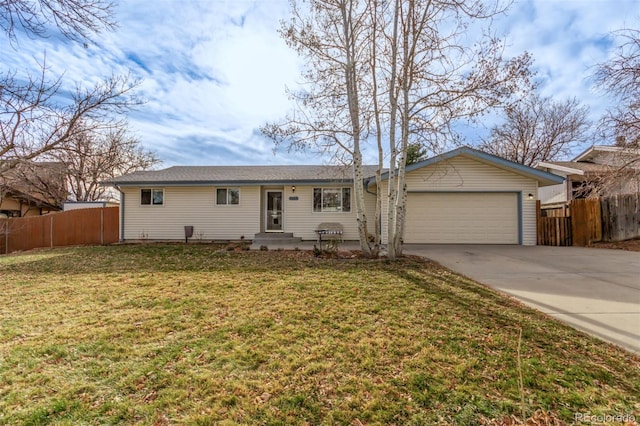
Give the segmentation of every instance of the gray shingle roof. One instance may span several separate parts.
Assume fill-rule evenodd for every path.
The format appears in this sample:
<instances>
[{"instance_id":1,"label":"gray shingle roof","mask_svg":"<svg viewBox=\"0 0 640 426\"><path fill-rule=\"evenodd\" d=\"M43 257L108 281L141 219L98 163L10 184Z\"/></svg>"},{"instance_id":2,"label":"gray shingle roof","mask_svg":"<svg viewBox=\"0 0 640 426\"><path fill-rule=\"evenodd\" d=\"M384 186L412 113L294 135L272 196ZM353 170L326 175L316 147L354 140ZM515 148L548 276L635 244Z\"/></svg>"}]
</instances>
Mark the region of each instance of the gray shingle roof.
<instances>
[{"instance_id":1,"label":"gray shingle roof","mask_svg":"<svg viewBox=\"0 0 640 426\"><path fill-rule=\"evenodd\" d=\"M290 166L176 166L161 170L153 171L141 171L106 180L103 184L118 185L166 184L183 185L227 184L251 184L321 182L349 182L353 181L352 170L350 166L296 165ZM365 178L375 175L376 166L363 166Z\"/></svg>"}]
</instances>

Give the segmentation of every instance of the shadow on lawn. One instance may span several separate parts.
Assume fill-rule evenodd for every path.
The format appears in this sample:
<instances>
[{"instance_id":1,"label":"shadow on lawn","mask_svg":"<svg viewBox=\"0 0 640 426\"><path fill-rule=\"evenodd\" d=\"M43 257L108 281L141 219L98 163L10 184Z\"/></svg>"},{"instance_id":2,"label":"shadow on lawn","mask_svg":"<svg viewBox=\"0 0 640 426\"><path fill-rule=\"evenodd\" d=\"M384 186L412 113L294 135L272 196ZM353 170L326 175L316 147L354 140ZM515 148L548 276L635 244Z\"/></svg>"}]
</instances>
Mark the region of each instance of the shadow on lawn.
<instances>
[{"instance_id":1,"label":"shadow on lawn","mask_svg":"<svg viewBox=\"0 0 640 426\"><path fill-rule=\"evenodd\" d=\"M427 277L419 264L412 264L404 269L398 269L397 273L403 279L431 294L436 293L440 303L456 307L455 312L462 312L465 317L489 327L508 329L513 336L513 343L515 347L519 329L522 329L522 335L529 345L542 350L567 351L578 351L588 358L605 347L615 352L618 348L571 327L508 296L463 276L453 273L438 264L436 268L430 268Z\"/></svg>"},{"instance_id":2,"label":"shadow on lawn","mask_svg":"<svg viewBox=\"0 0 640 426\"><path fill-rule=\"evenodd\" d=\"M424 270L417 264L410 264L403 270L398 270L398 274L405 282L410 283L421 289L439 305L436 309L449 317L449 322L444 326L465 334L457 337L450 331L444 334L450 338L439 337L435 345L441 353L458 355L466 359L480 359L500 370L504 369L502 380L515 381L518 373L523 375L526 397L538 404L526 403L529 412L539 408L566 411L572 406L575 411L581 406L570 400L574 386L589 388L596 396L602 387L621 388L630 395L638 393L640 357L581 332L492 289L440 267ZM519 329L522 329L522 369L519 373L516 364Z\"/></svg>"}]
</instances>

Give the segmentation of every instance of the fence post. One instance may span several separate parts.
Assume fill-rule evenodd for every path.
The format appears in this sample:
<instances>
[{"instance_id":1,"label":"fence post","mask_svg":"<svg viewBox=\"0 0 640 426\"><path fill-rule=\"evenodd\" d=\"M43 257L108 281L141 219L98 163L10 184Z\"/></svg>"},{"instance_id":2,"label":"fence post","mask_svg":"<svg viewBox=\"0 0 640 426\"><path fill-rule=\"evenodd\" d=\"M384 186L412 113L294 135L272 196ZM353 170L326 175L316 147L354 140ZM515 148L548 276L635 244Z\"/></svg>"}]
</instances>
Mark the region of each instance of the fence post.
<instances>
[{"instance_id":1,"label":"fence post","mask_svg":"<svg viewBox=\"0 0 640 426\"><path fill-rule=\"evenodd\" d=\"M100 211L101 224L100 231L101 241L101 245L104 245L104 206Z\"/></svg>"},{"instance_id":2,"label":"fence post","mask_svg":"<svg viewBox=\"0 0 640 426\"><path fill-rule=\"evenodd\" d=\"M541 202L538 198L538 200L536 200L536 235L537 233L536 245L541 245L543 241L542 233L541 206Z\"/></svg>"},{"instance_id":3,"label":"fence post","mask_svg":"<svg viewBox=\"0 0 640 426\"><path fill-rule=\"evenodd\" d=\"M50 247L52 248L54 247L53 240L54 235L53 232L53 216L49 216L50 226Z\"/></svg>"}]
</instances>

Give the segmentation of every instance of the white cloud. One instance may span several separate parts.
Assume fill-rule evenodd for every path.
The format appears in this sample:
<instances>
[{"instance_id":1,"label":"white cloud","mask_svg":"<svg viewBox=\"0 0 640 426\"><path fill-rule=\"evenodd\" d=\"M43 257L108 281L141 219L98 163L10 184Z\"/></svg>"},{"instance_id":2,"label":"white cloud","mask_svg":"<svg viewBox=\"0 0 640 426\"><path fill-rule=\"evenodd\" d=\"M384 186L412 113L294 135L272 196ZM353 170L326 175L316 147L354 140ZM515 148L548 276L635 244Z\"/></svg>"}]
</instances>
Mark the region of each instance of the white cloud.
<instances>
[{"instance_id":1,"label":"white cloud","mask_svg":"<svg viewBox=\"0 0 640 426\"><path fill-rule=\"evenodd\" d=\"M511 54L527 50L532 53L535 61L535 68L540 72L543 94L563 97L572 96L580 97L584 93L590 91L588 77L592 74L594 65L607 59L610 32L623 27L627 20L640 18L640 4L634 0L527 0L515 3L507 17L500 22L505 28L507 41Z\"/></svg>"},{"instance_id":2,"label":"white cloud","mask_svg":"<svg viewBox=\"0 0 640 426\"><path fill-rule=\"evenodd\" d=\"M180 137L183 145L192 142L201 144L209 138L213 140L227 140L229 145L241 147L256 140L255 129L266 122L281 117L289 107L284 91L286 84L294 81L298 73L298 64L295 56L277 35L277 22L286 11L286 2L266 2L230 1L226 2L198 2L195 8L176 7L177 2L162 2L147 13L137 11L133 18L125 17L125 36L119 34L110 44L113 50L128 53L120 55L124 58L135 56L135 61L128 60L145 79L141 92L148 102L143 108L143 114L131 122L139 128L150 128L144 120L154 119L154 126L164 130L154 134L155 146L170 146L175 137ZM271 146L263 140L260 148L271 153ZM121 15L133 7L127 3ZM202 161L202 156L188 161ZM141 32L146 34L145 38L138 37ZM149 18L157 25L149 25ZM136 28L140 19L140 28Z\"/></svg>"},{"instance_id":3,"label":"white cloud","mask_svg":"<svg viewBox=\"0 0 640 426\"><path fill-rule=\"evenodd\" d=\"M273 144L257 135L256 129L266 122L280 119L291 106L284 92L286 85L293 87L298 80L300 61L278 36L279 20L287 18L288 5L286 0L227 0L223 1L121 0L117 6L118 30L101 34L87 47L55 37L35 40L23 38L17 48L0 43L3 67L34 72L46 51L47 63L54 74L64 73L66 87L73 87L76 81L91 84L113 73L128 73L144 79L139 93L149 101L129 117L133 130L148 148L156 150L167 164L231 164L309 162L322 162L319 158L280 152L273 157ZM638 26L640 3L635 0L524 0L515 2L508 15L495 21L494 27L506 35L507 55L514 56L527 50L533 54L543 94L559 98L576 97L591 107L593 117L598 116L608 104L608 100L594 90L588 78L594 65L607 59L612 53L612 41L608 34L615 29Z\"/></svg>"}]
</instances>

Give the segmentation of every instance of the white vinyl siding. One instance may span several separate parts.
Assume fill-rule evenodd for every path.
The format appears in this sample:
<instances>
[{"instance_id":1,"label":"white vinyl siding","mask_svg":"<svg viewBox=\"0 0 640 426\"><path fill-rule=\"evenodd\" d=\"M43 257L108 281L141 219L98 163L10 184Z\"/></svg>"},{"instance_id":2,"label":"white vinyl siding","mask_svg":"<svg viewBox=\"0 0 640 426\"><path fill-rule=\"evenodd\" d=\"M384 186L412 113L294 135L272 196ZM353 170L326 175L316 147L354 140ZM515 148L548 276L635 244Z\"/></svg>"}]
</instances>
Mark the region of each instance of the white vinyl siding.
<instances>
[{"instance_id":1,"label":"white vinyl siding","mask_svg":"<svg viewBox=\"0 0 640 426\"><path fill-rule=\"evenodd\" d=\"M140 187L124 187L124 239L133 240L143 238L159 240L184 240L184 226L194 226L194 238L229 240L239 239L242 235L249 240L260 231L264 213L262 193L268 186L240 186L239 204L216 205L216 186L188 187L165 187L163 204L160 209L140 205ZM406 181L410 197L422 193L477 193L492 194L505 193L519 201L510 213L521 225L517 231L518 237L524 245L536 245L536 197L529 199L528 194L537 194L537 181L533 179L476 159L462 155L409 172ZM283 190L284 232L290 232L304 240L315 240L317 236L314 231L319 224L325 222L336 222L342 224L344 231L343 240L358 240L355 200L355 194L351 191L351 212L313 212L313 188L337 188L336 184L329 185L297 185L294 193L290 185L279 186ZM365 194L369 233L374 230L375 195ZM387 224L385 211L387 203L383 199L383 241L387 239ZM480 231L486 225L479 223L469 233ZM513 221L509 220L509 234L513 235ZM413 222L416 212L411 211L409 219ZM387 194L385 181L382 194ZM370 190L375 192L375 187L371 186Z\"/></svg>"},{"instance_id":2,"label":"white vinyl siding","mask_svg":"<svg viewBox=\"0 0 640 426\"><path fill-rule=\"evenodd\" d=\"M531 200L527 199L529 193L537 195L537 180L530 178L472 158L461 155L451 159L417 169L408 173L406 179L407 186L409 193L416 192L457 192L464 193L475 192L496 193L500 192L521 194L522 234L522 245L535 245L537 236L536 229L536 197ZM383 219L383 241L387 241L387 222ZM386 217L386 201L383 201L383 217ZM385 195L387 192L387 184L385 181L383 190Z\"/></svg>"},{"instance_id":3,"label":"white vinyl siding","mask_svg":"<svg viewBox=\"0 0 640 426\"><path fill-rule=\"evenodd\" d=\"M143 238L153 240L184 240L184 226L194 226L193 238L229 240L236 240L243 236L248 239L252 239L255 233L260 232L260 186L240 187L240 203L236 205L215 205L216 189L213 185L201 187L164 187L164 202L162 208L152 208L140 205L140 187L126 187L121 189L125 193L124 216L124 240L135 240Z\"/></svg>"},{"instance_id":4,"label":"white vinyl siding","mask_svg":"<svg viewBox=\"0 0 640 426\"><path fill-rule=\"evenodd\" d=\"M284 197L284 214L285 232L293 232L294 236L302 238L304 240L316 240L318 235L314 232L318 225L325 222L334 222L342 224L343 228L343 240L358 240L357 217L353 192L352 190L351 208L351 212L313 212L313 188L323 188L319 185L307 186L296 185L295 193L291 191L291 186L285 186ZM365 200L370 233L373 233L375 208L375 196L369 194L365 194ZM326 185L325 188L335 188L335 185ZM292 201L290 197L298 198Z\"/></svg>"},{"instance_id":5,"label":"white vinyl siding","mask_svg":"<svg viewBox=\"0 0 640 426\"><path fill-rule=\"evenodd\" d=\"M409 243L445 243L468 244L518 244L519 235L518 218L518 196L514 193L472 193L447 192L443 193L410 193L408 197L406 228L404 242Z\"/></svg>"},{"instance_id":6,"label":"white vinyl siding","mask_svg":"<svg viewBox=\"0 0 640 426\"><path fill-rule=\"evenodd\" d=\"M561 203L567 202L567 194L566 183L562 183L560 184L547 186L545 187L540 187L538 190L538 197L542 205L548 204Z\"/></svg>"}]
</instances>

